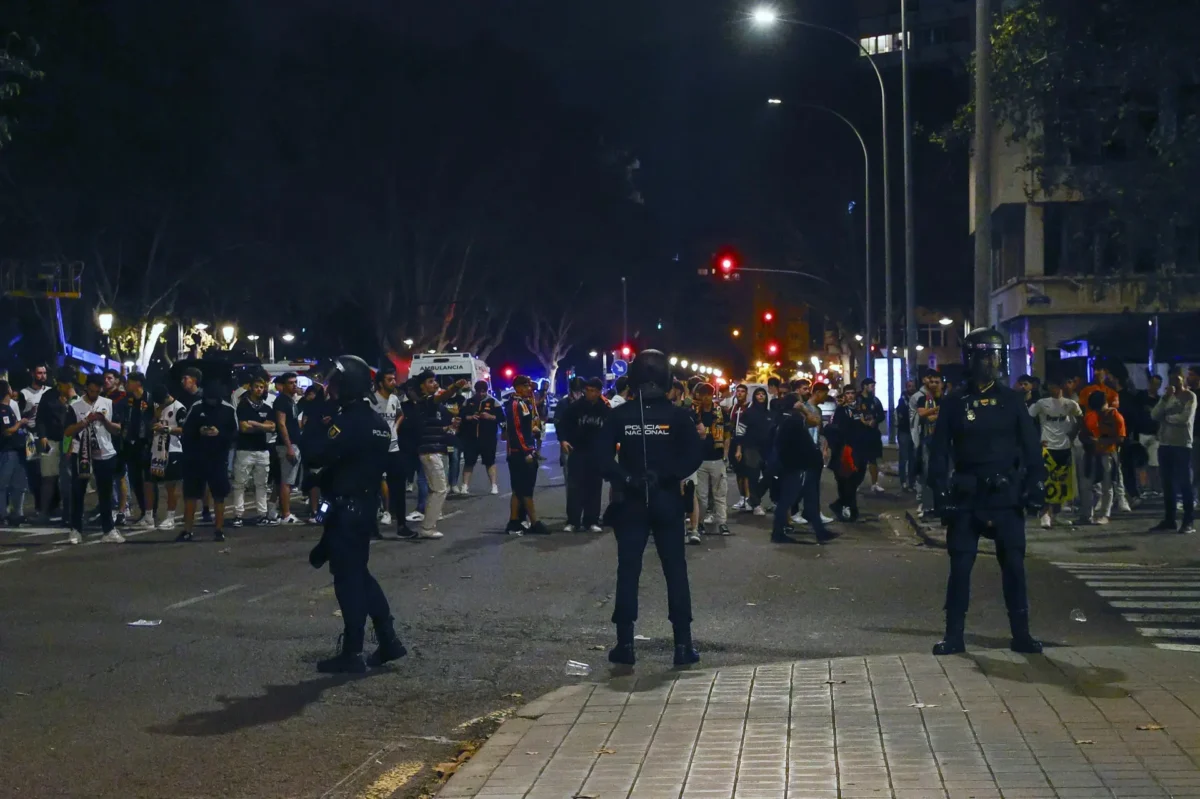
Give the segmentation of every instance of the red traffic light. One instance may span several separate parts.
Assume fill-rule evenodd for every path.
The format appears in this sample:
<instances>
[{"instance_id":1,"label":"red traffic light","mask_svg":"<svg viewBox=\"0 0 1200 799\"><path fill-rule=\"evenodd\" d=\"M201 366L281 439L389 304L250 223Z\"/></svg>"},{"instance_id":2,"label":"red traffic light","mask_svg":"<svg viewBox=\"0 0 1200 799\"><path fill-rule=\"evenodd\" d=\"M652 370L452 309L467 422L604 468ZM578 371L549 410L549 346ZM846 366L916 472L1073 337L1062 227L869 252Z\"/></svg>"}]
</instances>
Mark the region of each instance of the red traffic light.
<instances>
[{"instance_id":1,"label":"red traffic light","mask_svg":"<svg viewBox=\"0 0 1200 799\"><path fill-rule=\"evenodd\" d=\"M769 310L763 313L763 321L769 323L774 321L774 315L772 311Z\"/></svg>"},{"instance_id":2,"label":"red traffic light","mask_svg":"<svg viewBox=\"0 0 1200 799\"><path fill-rule=\"evenodd\" d=\"M770 342L767 346L767 353L773 356L779 354L779 345L774 342Z\"/></svg>"},{"instance_id":3,"label":"red traffic light","mask_svg":"<svg viewBox=\"0 0 1200 799\"><path fill-rule=\"evenodd\" d=\"M630 346L626 345L622 346L620 351L623 358L627 358L632 355L632 350Z\"/></svg>"},{"instance_id":4,"label":"red traffic light","mask_svg":"<svg viewBox=\"0 0 1200 799\"><path fill-rule=\"evenodd\" d=\"M714 257L713 264L715 272L727 278L731 276L740 266L740 257L735 251L726 249L717 252Z\"/></svg>"},{"instance_id":5,"label":"red traffic light","mask_svg":"<svg viewBox=\"0 0 1200 799\"><path fill-rule=\"evenodd\" d=\"M503 371L505 378L510 379L514 376L514 369L510 367L506 367Z\"/></svg>"}]
</instances>

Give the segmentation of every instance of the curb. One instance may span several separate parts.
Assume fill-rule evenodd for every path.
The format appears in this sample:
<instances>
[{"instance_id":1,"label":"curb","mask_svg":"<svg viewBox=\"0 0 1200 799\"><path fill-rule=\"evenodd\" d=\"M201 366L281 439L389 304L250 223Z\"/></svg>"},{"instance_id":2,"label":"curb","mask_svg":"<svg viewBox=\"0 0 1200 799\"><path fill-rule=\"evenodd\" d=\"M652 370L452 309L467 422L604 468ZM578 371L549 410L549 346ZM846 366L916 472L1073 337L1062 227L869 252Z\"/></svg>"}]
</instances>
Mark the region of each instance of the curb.
<instances>
[{"instance_id":1,"label":"curb","mask_svg":"<svg viewBox=\"0 0 1200 799\"><path fill-rule=\"evenodd\" d=\"M938 526L923 524L912 510L904 510L904 517L913 533L927 546L942 549L947 549L944 531Z\"/></svg>"}]
</instances>

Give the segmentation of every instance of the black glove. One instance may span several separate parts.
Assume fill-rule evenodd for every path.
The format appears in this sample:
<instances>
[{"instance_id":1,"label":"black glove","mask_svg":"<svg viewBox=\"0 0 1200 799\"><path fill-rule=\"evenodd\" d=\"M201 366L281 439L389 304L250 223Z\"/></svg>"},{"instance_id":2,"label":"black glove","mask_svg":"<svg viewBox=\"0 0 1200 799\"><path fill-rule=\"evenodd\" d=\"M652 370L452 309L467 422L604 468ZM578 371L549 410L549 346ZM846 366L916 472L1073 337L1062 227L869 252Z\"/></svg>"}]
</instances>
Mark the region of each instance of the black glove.
<instances>
[{"instance_id":1,"label":"black glove","mask_svg":"<svg viewBox=\"0 0 1200 799\"><path fill-rule=\"evenodd\" d=\"M1031 512L1040 512L1045 505L1046 491L1046 487L1044 481L1039 481L1026 488L1023 499L1024 507Z\"/></svg>"},{"instance_id":2,"label":"black glove","mask_svg":"<svg viewBox=\"0 0 1200 799\"><path fill-rule=\"evenodd\" d=\"M934 501L934 512L941 520L948 523L957 511L952 495L946 491L933 491Z\"/></svg>"},{"instance_id":3,"label":"black glove","mask_svg":"<svg viewBox=\"0 0 1200 799\"><path fill-rule=\"evenodd\" d=\"M309 556L309 561L313 568L318 569L322 568L328 560L328 547L325 536L323 534L321 538L318 542L311 550Z\"/></svg>"}]
</instances>

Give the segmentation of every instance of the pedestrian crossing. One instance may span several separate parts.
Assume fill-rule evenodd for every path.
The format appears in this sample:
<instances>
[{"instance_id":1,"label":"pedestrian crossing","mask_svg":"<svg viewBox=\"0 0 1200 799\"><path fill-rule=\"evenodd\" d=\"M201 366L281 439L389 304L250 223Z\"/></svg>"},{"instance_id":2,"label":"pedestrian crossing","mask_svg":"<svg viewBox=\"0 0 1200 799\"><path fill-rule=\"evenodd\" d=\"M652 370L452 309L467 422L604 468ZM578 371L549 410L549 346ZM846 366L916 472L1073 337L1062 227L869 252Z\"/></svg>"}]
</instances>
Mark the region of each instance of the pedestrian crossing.
<instances>
[{"instance_id":1,"label":"pedestrian crossing","mask_svg":"<svg viewBox=\"0 0 1200 799\"><path fill-rule=\"evenodd\" d=\"M1200 568L1120 564L1055 562L1054 564L1084 582L1134 626L1138 633L1152 642L1155 647L1166 650L1200 652Z\"/></svg>"}]
</instances>

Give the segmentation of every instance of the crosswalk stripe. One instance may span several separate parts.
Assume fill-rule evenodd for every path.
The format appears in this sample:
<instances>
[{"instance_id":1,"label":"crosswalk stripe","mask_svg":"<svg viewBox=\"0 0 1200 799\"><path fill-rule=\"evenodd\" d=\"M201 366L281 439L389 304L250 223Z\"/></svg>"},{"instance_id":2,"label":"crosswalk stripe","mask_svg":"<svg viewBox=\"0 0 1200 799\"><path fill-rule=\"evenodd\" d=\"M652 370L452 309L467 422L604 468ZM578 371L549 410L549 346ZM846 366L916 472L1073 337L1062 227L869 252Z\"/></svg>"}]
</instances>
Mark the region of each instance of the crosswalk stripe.
<instances>
[{"instance_id":1,"label":"crosswalk stripe","mask_svg":"<svg viewBox=\"0 0 1200 799\"><path fill-rule=\"evenodd\" d=\"M1200 610L1200 601L1166 601L1155 600L1151 601L1113 601L1109 603L1115 608L1122 609L1148 609L1167 610L1171 609L1188 610Z\"/></svg>"},{"instance_id":2,"label":"crosswalk stripe","mask_svg":"<svg viewBox=\"0 0 1200 799\"><path fill-rule=\"evenodd\" d=\"M2 565L15 562L20 560L21 558L17 557L17 558L0 559L0 565Z\"/></svg>"},{"instance_id":3,"label":"crosswalk stripe","mask_svg":"<svg viewBox=\"0 0 1200 799\"><path fill-rule=\"evenodd\" d=\"M1099 596L1106 597L1124 597L1128 598L1141 597L1168 597L1191 598L1200 598L1200 590L1099 590L1096 592Z\"/></svg>"},{"instance_id":4,"label":"crosswalk stripe","mask_svg":"<svg viewBox=\"0 0 1200 799\"><path fill-rule=\"evenodd\" d=\"M1137 623L1162 622L1169 622L1189 624L1200 624L1200 614L1151 613L1122 613L1123 617L1128 621Z\"/></svg>"},{"instance_id":5,"label":"crosswalk stripe","mask_svg":"<svg viewBox=\"0 0 1200 799\"><path fill-rule=\"evenodd\" d=\"M1118 563L1096 564L1061 562L1053 562L1051 564L1068 570L1089 571L1115 571L1122 570L1161 571L1165 570L1186 571L1200 571L1200 567L1179 567L1157 566L1146 564L1128 564Z\"/></svg>"},{"instance_id":6,"label":"crosswalk stripe","mask_svg":"<svg viewBox=\"0 0 1200 799\"><path fill-rule=\"evenodd\" d=\"M1179 638L1200 640L1200 629L1138 627L1137 631L1141 634L1147 637L1166 638Z\"/></svg>"},{"instance_id":7,"label":"crosswalk stripe","mask_svg":"<svg viewBox=\"0 0 1200 799\"><path fill-rule=\"evenodd\" d=\"M1123 581L1115 582L1089 579L1084 582L1090 587L1110 589L1121 588L1159 588L1163 589L1178 588L1189 588L1200 589L1200 581L1173 582L1167 581L1149 581L1139 582Z\"/></svg>"},{"instance_id":8,"label":"crosswalk stripe","mask_svg":"<svg viewBox=\"0 0 1200 799\"><path fill-rule=\"evenodd\" d=\"M1200 645L1194 644L1183 644L1163 642L1155 642L1154 646L1160 649L1173 651L1194 652L1200 652Z\"/></svg>"}]
</instances>

